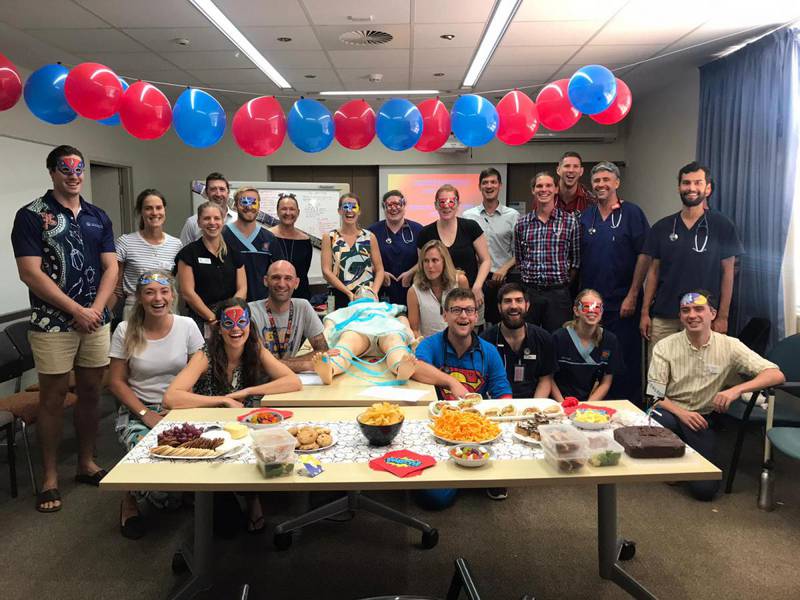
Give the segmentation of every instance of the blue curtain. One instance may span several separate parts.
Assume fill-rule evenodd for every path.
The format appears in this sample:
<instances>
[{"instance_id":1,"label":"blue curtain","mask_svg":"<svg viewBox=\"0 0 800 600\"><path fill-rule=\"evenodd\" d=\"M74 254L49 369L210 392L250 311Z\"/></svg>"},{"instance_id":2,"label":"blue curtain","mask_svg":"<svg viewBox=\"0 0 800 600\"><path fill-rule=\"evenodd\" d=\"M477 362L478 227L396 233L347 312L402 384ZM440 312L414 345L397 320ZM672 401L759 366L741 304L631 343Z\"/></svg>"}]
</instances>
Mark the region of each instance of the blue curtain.
<instances>
[{"instance_id":1,"label":"blue curtain","mask_svg":"<svg viewBox=\"0 0 800 600\"><path fill-rule=\"evenodd\" d=\"M771 343L784 336L783 299L781 269L790 220L795 185L800 117L799 81L800 29L788 28L773 33L728 56L701 67L698 144L697 151L698 161L710 167L715 184L710 204L733 220L744 243L746 254L741 257L739 276L731 312L730 333L739 331L751 317L766 317L772 322Z\"/></svg>"}]
</instances>

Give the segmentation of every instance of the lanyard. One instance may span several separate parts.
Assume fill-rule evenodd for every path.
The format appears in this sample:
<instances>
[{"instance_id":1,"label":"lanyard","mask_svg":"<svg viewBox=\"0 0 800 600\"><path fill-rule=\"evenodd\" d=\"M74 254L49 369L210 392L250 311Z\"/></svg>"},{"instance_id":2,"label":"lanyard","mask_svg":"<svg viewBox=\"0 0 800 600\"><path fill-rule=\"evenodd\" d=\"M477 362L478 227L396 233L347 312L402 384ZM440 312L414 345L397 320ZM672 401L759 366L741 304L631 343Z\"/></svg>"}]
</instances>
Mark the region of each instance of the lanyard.
<instances>
[{"instance_id":1,"label":"lanyard","mask_svg":"<svg viewBox=\"0 0 800 600\"><path fill-rule=\"evenodd\" d=\"M272 334L272 338L274 343L275 353L279 359L283 358L285 353L288 351L288 347L292 332L294 311L294 307L293 303L290 303L288 322L283 341L280 340L278 330L272 313L268 305L266 307L267 317L268 317Z\"/></svg>"}]
</instances>

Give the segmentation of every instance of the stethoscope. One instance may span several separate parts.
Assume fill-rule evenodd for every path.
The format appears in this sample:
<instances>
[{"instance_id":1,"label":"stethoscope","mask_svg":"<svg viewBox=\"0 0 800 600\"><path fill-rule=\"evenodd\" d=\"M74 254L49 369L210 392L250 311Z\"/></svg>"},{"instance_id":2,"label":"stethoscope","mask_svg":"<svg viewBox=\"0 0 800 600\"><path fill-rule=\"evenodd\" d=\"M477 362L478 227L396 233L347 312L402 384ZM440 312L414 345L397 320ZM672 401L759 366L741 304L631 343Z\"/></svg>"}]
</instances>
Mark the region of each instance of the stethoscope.
<instances>
[{"instance_id":1,"label":"stethoscope","mask_svg":"<svg viewBox=\"0 0 800 600\"><path fill-rule=\"evenodd\" d=\"M482 369L480 372L485 378L486 368L486 357L481 347L480 343L475 343L478 337L472 332L472 345L469 351L473 370L475 370L475 358L474 354L476 350L480 355ZM450 369L451 368L459 368L457 367L451 367L446 364L447 356L447 346L448 342L447 337L447 330L444 330L442 337L443 367Z\"/></svg>"},{"instance_id":2,"label":"stethoscope","mask_svg":"<svg viewBox=\"0 0 800 600\"><path fill-rule=\"evenodd\" d=\"M501 338L500 326L498 324L496 334L496 340L495 344L498 349L505 349L505 344L500 342ZM525 340L526 344L524 344L523 356L526 357L532 354L528 346L527 348L527 329L526 330L526 336ZM501 350L500 353L503 361L504 369L507 369L507 360L506 353ZM515 366L525 366L521 359L518 358L517 362ZM525 327L527 328L527 324Z\"/></svg>"},{"instance_id":3,"label":"stethoscope","mask_svg":"<svg viewBox=\"0 0 800 600\"><path fill-rule=\"evenodd\" d=\"M611 216L611 229L616 229L620 226L621 222L622 214L622 203L620 206L612 210ZM595 204L594 208L593 217L591 226L588 230L589 235L595 235L597 231L595 226L597 217L599 213L599 209ZM617 216L617 218L615 222L615 212Z\"/></svg>"},{"instance_id":4,"label":"stethoscope","mask_svg":"<svg viewBox=\"0 0 800 600\"><path fill-rule=\"evenodd\" d=\"M703 217L697 225L694 236L694 241L693 250L698 253L704 253L706 250L707 244L709 237L709 227L705 211ZM670 242L676 242L679 236L676 232L676 228L678 216L674 216L672 232L668 237ZM704 239L702 247L698 248L698 234L701 228L705 230Z\"/></svg>"},{"instance_id":5,"label":"stethoscope","mask_svg":"<svg viewBox=\"0 0 800 600\"><path fill-rule=\"evenodd\" d=\"M400 230L403 243L410 244L414 243L414 236L413 232L407 222L404 219L404 223ZM392 241L388 228L388 224L384 223L385 227L386 235L385 243L391 245ZM410 235L410 239L406 239L405 232L407 229Z\"/></svg>"}]
</instances>

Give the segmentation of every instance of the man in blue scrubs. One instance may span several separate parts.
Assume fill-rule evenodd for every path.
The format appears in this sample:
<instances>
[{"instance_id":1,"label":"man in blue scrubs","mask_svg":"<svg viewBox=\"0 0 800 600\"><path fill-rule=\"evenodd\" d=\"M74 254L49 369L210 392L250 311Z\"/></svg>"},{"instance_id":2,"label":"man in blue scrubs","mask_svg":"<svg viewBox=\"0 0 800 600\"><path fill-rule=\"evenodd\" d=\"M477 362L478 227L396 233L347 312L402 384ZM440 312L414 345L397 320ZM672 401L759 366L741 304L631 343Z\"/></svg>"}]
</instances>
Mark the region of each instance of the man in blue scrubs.
<instances>
[{"instance_id":1,"label":"man in blue scrubs","mask_svg":"<svg viewBox=\"0 0 800 600\"><path fill-rule=\"evenodd\" d=\"M592 187L598 202L582 212L580 217L582 262L580 273L581 289L592 288L602 294L604 301L603 327L615 334L621 347L626 369L624 373L614 377L608 397L628 399L635 403L641 403L642 394L641 353L641 340L639 329L642 283L649 262L645 256L638 260L650 226L642 210L634 203L621 201L617 193L620 183L620 173L616 165L607 161L601 161L593 167L591 174Z\"/></svg>"},{"instance_id":2,"label":"man in blue scrubs","mask_svg":"<svg viewBox=\"0 0 800 600\"><path fill-rule=\"evenodd\" d=\"M275 236L257 222L260 205L260 197L257 189L248 187L241 187L234 196L234 206L238 218L224 227L223 232L223 237L227 246L239 252L244 263L247 280L247 302L265 299L268 295L268 291L264 283L267 271L271 263L284 257L274 254L279 247L275 240Z\"/></svg>"},{"instance_id":3,"label":"man in blue scrubs","mask_svg":"<svg viewBox=\"0 0 800 600\"><path fill-rule=\"evenodd\" d=\"M418 260L417 243L419 233L422 229L422 225L414 221L405 219L406 201L400 190L392 190L383 195L382 202L386 218L373 224L368 228L377 238L384 267L384 286L381 296L386 297L386 301L393 304L407 305L407 291L411 284Z\"/></svg>"}]
</instances>

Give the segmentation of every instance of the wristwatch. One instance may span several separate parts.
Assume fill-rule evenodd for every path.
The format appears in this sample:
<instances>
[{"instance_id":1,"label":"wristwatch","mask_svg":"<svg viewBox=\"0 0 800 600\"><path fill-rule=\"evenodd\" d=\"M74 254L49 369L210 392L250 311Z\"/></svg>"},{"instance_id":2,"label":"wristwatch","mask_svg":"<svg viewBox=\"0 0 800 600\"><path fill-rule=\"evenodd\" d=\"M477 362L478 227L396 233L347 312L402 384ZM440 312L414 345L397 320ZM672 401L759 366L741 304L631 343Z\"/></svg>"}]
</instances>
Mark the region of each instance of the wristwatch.
<instances>
[{"instance_id":1,"label":"wristwatch","mask_svg":"<svg viewBox=\"0 0 800 600\"><path fill-rule=\"evenodd\" d=\"M147 408L143 408L142 410L138 411L138 413L137 413L140 418L142 418L147 414L148 410Z\"/></svg>"}]
</instances>

